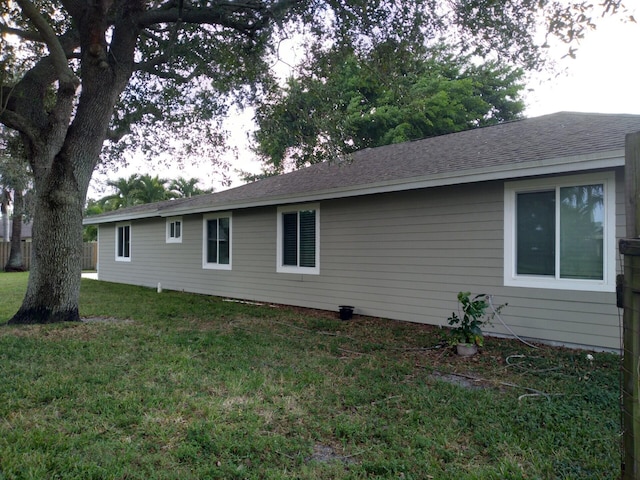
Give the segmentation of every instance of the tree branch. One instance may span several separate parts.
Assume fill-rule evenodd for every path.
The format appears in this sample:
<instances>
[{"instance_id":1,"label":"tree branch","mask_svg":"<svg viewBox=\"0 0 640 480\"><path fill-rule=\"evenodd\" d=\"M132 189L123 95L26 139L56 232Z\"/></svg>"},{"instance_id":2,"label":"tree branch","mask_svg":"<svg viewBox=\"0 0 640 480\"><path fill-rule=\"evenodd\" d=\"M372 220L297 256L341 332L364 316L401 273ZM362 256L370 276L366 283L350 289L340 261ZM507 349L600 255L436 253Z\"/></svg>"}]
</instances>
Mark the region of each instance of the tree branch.
<instances>
[{"instance_id":1,"label":"tree branch","mask_svg":"<svg viewBox=\"0 0 640 480\"><path fill-rule=\"evenodd\" d=\"M38 135L32 124L29 123L26 118L12 111L6 109L0 110L0 122L10 128L20 132L27 136L30 142L34 143L38 140Z\"/></svg>"},{"instance_id":2,"label":"tree branch","mask_svg":"<svg viewBox=\"0 0 640 480\"><path fill-rule=\"evenodd\" d=\"M28 0L16 0L24 13L29 18L43 38L49 49L52 62L58 76L61 87L76 89L79 85L79 80L70 69L67 60L66 52L49 22L43 17L35 6Z\"/></svg>"},{"instance_id":3,"label":"tree branch","mask_svg":"<svg viewBox=\"0 0 640 480\"><path fill-rule=\"evenodd\" d=\"M190 81L198 75L199 69L195 68L188 76L183 76L178 74L174 72L166 72L155 69L145 69L144 71L159 78L171 80L174 80L181 83L186 83Z\"/></svg>"},{"instance_id":4,"label":"tree branch","mask_svg":"<svg viewBox=\"0 0 640 480\"><path fill-rule=\"evenodd\" d=\"M117 143L126 135L131 133L131 129L129 128L120 128L116 129L107 131L106 141L107 140L111 142L116 143Z\"/></svg>"},{"instance_id":5,"label":"tree branch","mask_svg":"<svg viewBox=\"0 0 640 480\"><path fill-rule=\"evenodd\" d=\"M181 15L178 7L162 10L149 10L140 16L140 22L141 26L146 27L156 24L163 23L173 23L179 20L185 23L219 25L228 28L250 35L266 25L271 18L271 14L264 6L260 6L248 3L237 4L230 2L224 4L218 4L219 8L189 8L185 5ZM242 11L252 11L255 15L251 18L241 19L233 18L233 13L237 13ZM291 0L286 1L282 3L291 3Z\"/></svg>"},{"instance_id":6,"label":"tree branch","mask_svg":"<svg viewBox=\"0 0 640 480\"><path fill-rule=\"evenodd\" d=\"M148 29L143 29L141 32L141 36L143 36L160 43L164 41L164 39L158 35L155 34Z\"/></svg>"},{"instance_id":7,"label":"tree branch","mask_svg":"<svg viewBox=\"0 0 640 480\"><path fill-rule=\"evenodd\" d=\"M194 68L190 74L186 76L173 72L166 72L155 68L169 61L169 55L164 53L146 62L142 62L135 65L135 70L145 72L160 78L175 80L182 83L186 83L190 81L198 75L200 71L199 67Z\"/></svg>"},{"instance_id":8,"label":"tree branch","mask_svg":"<svg viewBox=\"0 0 640 480\"><path fill-rule=\"evenodd\" d=\"M170 59L166 53L163 53L148 61L137 63L134 68L139 71L144 71L148 73L155 73L155 67L164 63Z\"/></svg>"},{"instance_id":9,"label":"tree branch","mask_svg":"<svg viewBox=\"0 0 640 480\"><path fill-rule=\"evenodd\" d=\"M33 31L27 31L7 26L4 22L0 22L0 33L14 35L26 40L44 43L44 39L40 33Z\"/></svg>"}]
</instances>

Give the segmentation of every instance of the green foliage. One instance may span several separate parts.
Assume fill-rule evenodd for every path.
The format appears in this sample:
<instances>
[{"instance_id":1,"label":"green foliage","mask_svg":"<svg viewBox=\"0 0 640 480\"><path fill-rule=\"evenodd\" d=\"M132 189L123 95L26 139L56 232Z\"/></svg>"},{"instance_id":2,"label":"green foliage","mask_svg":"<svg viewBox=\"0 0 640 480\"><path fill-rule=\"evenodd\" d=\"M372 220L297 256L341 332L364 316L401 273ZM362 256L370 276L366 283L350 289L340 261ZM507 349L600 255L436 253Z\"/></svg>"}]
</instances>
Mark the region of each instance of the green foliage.
<instances>
[{"instance_id":1,"label":"green foliage","mask_svg":"<svg viewBox=\"0 0 640 480\"><path fill-rule=\"evenodd\" d=\"M152 177L148 174L146 174L138 177L136 184L135 198L142 204L159 202L160 201L167 200L176 196L167 187L168 180L159 178L159 176Z\"/></svg>"},{"instance_id":2,"label":"green foliage","mask_svg":"<svg viewBox=\"0 0 640 480\"><path fill-rule=\"evenodd\" d=\"M175 196L175 198L188 198L194 196L213 192L213 189L202 189L197 186L199 179L195 178L187 179L183 177L179 177L170 181L169 188L171 194Z\"/></svg>"},{"instance_id":3,"label":"green foliage","mask_svg":"<svg viewBox=\"0 0 640 480\"><path fill-rule=\"evenodd\" d=\"M92 209L85 211L90 215L137 205L157 202L174 198L184 198L211 192L211 190L200 189L197 184L200 180L196 178L186 179L182 177L170 181L157 176L153 177L147 174L143 175L134 174L127 178L121 178L107 181L107 185L117 191L113 194L103 197L92 204Z\"/></svg>"},{"instance_id":4,"label":"green foliage","mask_svg":"<svg viewBox=\"0 0 640 480\"><path fill-rule=\"evenodd\" d=\"M500 305L490 313L486 313L489 306L490 295L484 294L479 294L471 298L471 292L459 292L457 298L461 312L452 312L452 314L447 320L449 325L453 326L452 333L456 343L462 343L475 344L482 347L484 343L482 328L485 325L490 325L493 319L507 304Z\"/></svg>"},{"instance_id":5,"label":"green foliage","mask_svg":"<svg viewBox=\"0 0 640 480\"><path fill-rule=\"evenodd\" d=\"M544 50L536 39L541 23L550 36L556 36L570 44L582 38L600 14L627 13L619 0L607 0L597 7L582 1L565 3L546 0L532 2L528 0L458 2L453 6L447 2L414 0L402 2L401 8L396 2L384 0L365 2L358 0L292 2L251 0L236 7L212 2L180 3L168 0L139 3L120 0L111 2L99 24L100 33L112 28L127 29L133 34L135 64L123 92L116 96L117 105L110 123L111 131L103 155L112 159L126 151L142 150L148 158L155 159L170 152L181 159L193 155L213 158L222 151L226 136L221 129L221 121L232 103L254 104L273 84L270 68L277 59L279 41L296 36L304 36L308 41L308 52L320 45L350 44L363 53L378 44L423 45L443 36L450 38L457 54L497 58L501 65L519 65L529 69L538 68L545 63ZM32 19L17 2L2 2L0 6L0 15L7 20L0 26L3 34L11 36L11 41L3 42L0 52L0 85L13 87L44 57L50 66L49 50L36 31ZM82 63L73 52L80 46L79 38L80 21L99 18L85 15L85 5L73 8L48 0L31 0L41 17L39 25L48 24L67 57L70 70L79 77ZM58 95L55 74L43 88L47 90L46 108L52 108ZM130 19L137 21L139 32L126 25ZM118 59L123 66L134 58ZM91 81L91 77L83 76L81 81ZM6 117L4 121L18 127ZM7 92L1 91L0 101ZM118 36L108 35L109 41Z\"/></svg>"},{"instance_id":6,"label":"green foliage","mask_svg":"<svg viewBox=\"0 0 640 480\"><path fill-rule=\"evenodd\" d=\"M260 129L255 134L256 150L265 163L266 171L281 171L289 161L296 167L333 159L357 150L444 134L519 118L525 106L520 96L523 87L523 71L492 61L479 65L468 56L456 54L452 49L443 46L429 49L413 45L388 41L363 54L350 47L339 46L310 57L301 67L297 77L289 79L285 87L274 92L269 100L257 109L256 118Z\"/></svg>"},{"instance_id":7,"label":"green foliage","mask_svg":"<svg viewBox=\"0 0 640 480\"><path fill-rule=\"evenodd\" d=\"M84 216L98 215L105 212L104 203L99 200L97 201L89 198L84 212ZM83 242L96 242L98 238L98 229L97 225L88 225L83 227Z\"/></svg>"},{"instance_id":8,"label":"green foliage","mask_svg":"<svg viewBox=\"0 0 640 480\"><path fill-rule=\"evenodd\" d=\"M127 178L121 177L115 180L107 180L107 186L115 189L115 193L101 198L99 202L104 211L109 211L132 206L141 203L138 198L138 192L140 184L140 176L137 174L133 174Z\"/></svg>"},{"instance_id":9,"label":"green foliage","mask_svg":"<svg viewBox=\"0 0 640 480\"><path fill-rule=\"evenodd\" d=\"M83 279L81 313L92 322L14 327L0 324L0 471L4 478L65 478L198 479L203 478L284 479L317 478L351 479L386 478L422 479L431 477L444 480L561 478L585 480L618 478L620 465L619 356L594 352L592 361L585 360L585 352L544 346L534 351L511 340L488 338L482 352L469 362L439 347L440 329L420 325L362 317L343 323L333 313L226 302L219 298L95 281ZM26 274L0 274L0 321L6 320L19 305L26 287ZM454 378L456 373L480 379L472 389L443 381L446 374ZM541 395L520 397L536 389Z\"/></svg>"}]
</instances>

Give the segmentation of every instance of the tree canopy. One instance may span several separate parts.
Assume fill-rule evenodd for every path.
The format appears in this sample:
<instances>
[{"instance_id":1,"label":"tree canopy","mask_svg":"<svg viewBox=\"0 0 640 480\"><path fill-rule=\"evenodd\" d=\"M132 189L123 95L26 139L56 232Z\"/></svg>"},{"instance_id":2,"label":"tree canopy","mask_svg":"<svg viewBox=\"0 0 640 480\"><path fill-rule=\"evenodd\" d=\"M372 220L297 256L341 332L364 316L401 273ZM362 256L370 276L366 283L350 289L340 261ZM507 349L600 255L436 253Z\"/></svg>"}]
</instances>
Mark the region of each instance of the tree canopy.
<instances>
[{"instance_id":1,"label":"tree canopy","mask_svg":"<svg viewBox=\"0 0 640 480\"><path fill-rule=\"evenodd\" d=\"M359 54L354 49L334 48L310 58L301 65L299 74L288 79L284 88L277 89L257 110L256 118L259 129L255 133L256 151L263 160L267 171L280 173L287 163L296 168L329 159L361 149L428 137L519 118L525 107L520 95L523 88L523 71L494 61L474 62L470 57L454 54L451 48L441 45L430 48L418 46L412 50L389 40L365 54Z\"/></svg>"},{"instance_id":2,"label":"tree canopy","mask_svg":"<svg viewBox=\"0 0 640 480\"><path fill-rule=\"evenodd\" d=\"M274 83L271 71L281 40L300 34L316 45L347 44L365 52L383 41L424 44L443 36L450 38L459 51L533 68L545 63L539 26L569 42L581 36L601 10L614 11L620 8L620 0L605 0L604 6L595 7L586 1L528 0L245 0L241 2L223 0L10 0L0 3L0 123L19 132L34 179L36 212L33 228L34 257L24 302L10 323L24 323L78 320L83 209L91 175L101 159L116 158L127 149L138 149L150 158L168 150L174 159L192 155L211 159L224 138L217 127L232 101L244 104L256 101Z\"/></svg>"}]
</instances>

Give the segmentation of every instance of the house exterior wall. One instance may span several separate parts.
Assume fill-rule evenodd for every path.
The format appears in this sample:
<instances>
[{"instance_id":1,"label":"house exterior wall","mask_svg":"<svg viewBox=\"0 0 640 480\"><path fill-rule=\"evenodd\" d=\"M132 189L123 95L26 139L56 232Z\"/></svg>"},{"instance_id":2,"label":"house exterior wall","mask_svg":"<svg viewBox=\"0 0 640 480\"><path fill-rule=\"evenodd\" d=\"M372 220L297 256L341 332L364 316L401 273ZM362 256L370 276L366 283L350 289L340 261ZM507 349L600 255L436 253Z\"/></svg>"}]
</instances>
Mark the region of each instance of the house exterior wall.
<instances>
[{"instance_id":1,"label":"house exterior wall","mask_svg":"<svg viewBox=\"0 0 640 480\"><path fill-rule=\"evenodd\" d=\"M320 201L320 275L276 273L276 206L232 211L232 270L202 269L203 214L184 215L182 243L165 243L165 218L131 221L131 262L115 262L115 224L100 224L99 279L152 287L161 282L163 288L257 301L287 304L336 311L339 305L353 305L358 314L446 326L446 319L457 307L456 295L460 291L492 294L496 304L508 303L501 316L513 331L523 337L567 344L612 349L620 348L619 319L613 292L589 292L503 286L503 258L504 182L497 181L484 183ZM624 236L624 203L622 169L616 174L616 228L618 237ZM493 328L487 329L487 333L508 334L498 321Z\"/></svg>"}]
</instances>

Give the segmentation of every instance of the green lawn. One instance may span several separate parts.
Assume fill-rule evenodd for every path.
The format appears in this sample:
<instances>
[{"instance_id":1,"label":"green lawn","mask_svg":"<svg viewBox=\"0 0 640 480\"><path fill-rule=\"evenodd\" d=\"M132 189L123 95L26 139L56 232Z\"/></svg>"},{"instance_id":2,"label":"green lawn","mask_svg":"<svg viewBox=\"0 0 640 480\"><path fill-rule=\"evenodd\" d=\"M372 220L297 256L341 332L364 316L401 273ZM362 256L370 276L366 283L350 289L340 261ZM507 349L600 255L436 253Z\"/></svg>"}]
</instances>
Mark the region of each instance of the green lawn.
<instances>
[{"instance_id":1,"label":"green lawn","mask_svg":"<svg viewBox=\"0 0 640 480\"><path fill-rule=\"evenodd\" d=\"M376 478L432 479L616 479L620 467L619 357L597 353L589 363L585 352L545 347L535 350L514 341L488 338L480 355L463 360L442 344L447 332L436 328L358 316L344 323L333 314L308 310L224 302L218 298L82 280L81 316L103 321L58 325L13 327L5 324L20 304L26 283L26 274L0 274L0 479L353 479Z\"/></svg>"}]
</instances>

